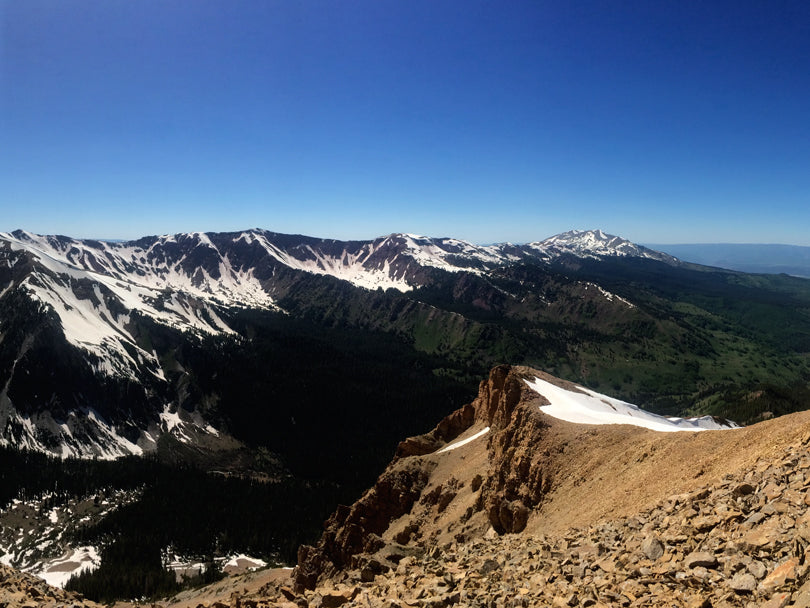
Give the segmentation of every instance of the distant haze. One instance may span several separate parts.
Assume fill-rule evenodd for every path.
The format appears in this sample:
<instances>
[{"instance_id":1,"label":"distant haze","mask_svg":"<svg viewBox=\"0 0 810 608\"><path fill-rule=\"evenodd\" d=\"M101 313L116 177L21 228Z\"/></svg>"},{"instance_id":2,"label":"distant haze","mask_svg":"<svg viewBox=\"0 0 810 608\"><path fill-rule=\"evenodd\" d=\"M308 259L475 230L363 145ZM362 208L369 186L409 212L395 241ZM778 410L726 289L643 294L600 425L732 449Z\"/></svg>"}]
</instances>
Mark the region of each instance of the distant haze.
<instances>
[{"instance_id":1,"label":"distant haze","mask_svg":"<svg viewBox=\"0 0 810 608\"><path fill-rule=\"evenodd\" d=\"M772 244L684 244L664 245L648 244L647 247L672 255L683 261L751 273L786 274L810 278L810 247Z\"/></svg>"}]
</instances>

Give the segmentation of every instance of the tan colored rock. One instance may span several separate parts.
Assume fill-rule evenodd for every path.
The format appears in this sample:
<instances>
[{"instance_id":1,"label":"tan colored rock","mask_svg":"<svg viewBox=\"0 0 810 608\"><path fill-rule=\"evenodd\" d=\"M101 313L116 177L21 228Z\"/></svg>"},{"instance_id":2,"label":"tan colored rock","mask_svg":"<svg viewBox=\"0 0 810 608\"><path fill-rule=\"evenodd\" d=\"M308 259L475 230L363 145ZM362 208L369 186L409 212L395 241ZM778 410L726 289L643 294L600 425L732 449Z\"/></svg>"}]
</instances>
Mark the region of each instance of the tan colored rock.
<instances>
[{"instance_id":1,"label":"tan colored rock","mask_svg":"<svg viewBox=\"0 0 810 608\"><path fill-rule=\"evenodd\" d=\"M441 606L571 606L733 608L810 606L806 551L810 542L803 534L809 516L803 499L810 483L810 451L799 439L810 436L810 412L729 432L659 434L632 427L590 427L551 420L538 409L544 400L521 385L526 369L500 367L492 372L473 404L474 422L457 437L464 438L482 432L479 438L451 451L399 456L359 502L334 513L318 546L303 549L298 572L309 575L315 591L284 593L281 585L266 588L263 594L240 594L239 603L255 602L257 608L298 600L298 606L323 606L326 597L344 606L374 608ZM521 532L513 527L515 504L525 507L527 520ZM433 437L445 446L452 432L437 432ZM407 484L416 489L413 493L400 493ZM386 568L373 569L374 559Z\"/></svg>"},{"instance_id":2,"label":"tan colored rock","mask_svg":"<svg viewBox=\"0 0 810 608\"><path fill-rule=\"evenodd\" d=\"M704 551L691 552L685 559L684 563L687 568L703 567L706 568L715 568L719 564L715 555Z\"/></svg>"},{"instance_id":3,"label":"tan colored rock","mask_svg":"<svg viewBox=\"0 0 810 608\"><path fill-rule=\"evenodd\" d=\"M783 608L789 604L791 597L790 593L781 592L777 592L766 602L762 604L762 608Z\"/></svg>"},{"instance_id":4,"label":"tan colored rock","mask_svg":"<svg viewBox=\"0 0 810 608\"><path fill-rule=\"evenodd\" d=\"M784 587L785 585L796 581L801 567L798 558L790 558L774 570L763 579L760 585L764 591L769 592Z\"/></svg>"}]
</instances>

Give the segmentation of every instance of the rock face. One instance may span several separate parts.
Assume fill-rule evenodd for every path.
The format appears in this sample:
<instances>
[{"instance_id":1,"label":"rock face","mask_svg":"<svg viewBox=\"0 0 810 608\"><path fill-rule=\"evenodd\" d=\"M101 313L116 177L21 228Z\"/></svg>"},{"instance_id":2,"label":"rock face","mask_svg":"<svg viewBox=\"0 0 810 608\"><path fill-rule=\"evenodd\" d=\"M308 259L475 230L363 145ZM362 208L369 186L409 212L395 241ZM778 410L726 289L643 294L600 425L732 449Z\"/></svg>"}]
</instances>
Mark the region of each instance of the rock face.
<instances>
[{"instance_id":1,"label":"rock face","mask_svg":"<svg viewBox=\"0 0 810 608\"><path fill-rule=\"evenodd\" d=\"M318 579L331 575L350 564L351 557L362 552L371 553L381 548L385 544L380 537L392 520L407 513L419 497L429 478L431 467L430 462L398 461L380 477L373 488L351 507L341 506L325 524L325 531L317 547L303 546L298 551L299 565L296 572L296 589L301 590L314 587Z\"/></svg>"},{"instance_id":2,"label":"rock face","mask_svg":"<svg viewBox=\"0 0 810 608\"><path fill-rule=\"evenodd\" d=\"M495 367L472 403L451 415L428 434L401 443L394 460L370 490L353 506L339 508L326 523L324 534L316 546L301 548L296 571L251 589L241 583L213 585L219 599L212 603L195 596L153 604L162 608L271 608L321 608L332 606L387 608L456 606L509 608L542 606L723 608L810 606L810 411L740 429L694 433L661 433L630 426L593 427L556 421L538 410L546 399L526 388L525 379L542 373L528 368Z\"/></svg>"},{"instance_id":3,"label":"rock face","mask_svg":"<svg viewBox=\"0 0 810 608\"><path fill-rule=\"evenodd\" d=\"M555 421L538 411L546 399L528 389L524 379L540 373L529 368L495 367L472 403L448 417L431 433L402 442L393 463L356 505L339 509L328 522L318 546L302 548L287 599L301 606L322 606L337 600L346 606L678 606L694 608L716 606L810 606L810 415L804 413L740 430L665 434L628 426L588 427ZM571 510L571 518L560 518L559 509ZM581 502L599 503L609 501L596 510ZM562 528L563 521L585 524Z\"/></svg>"},{"instance_id":4,"label":"rock face","mask_svg":"<svg viewBox=\"0 0 810 608\"><path fill-rule=\"evenodd\" d=\"M84 599L78 594L51 587L42 580L12 569L4 564L0 564L0 606L10 608L100 608L99 604Z\"/></svg>"},{"instance_id":5,"label":"rock face","mask_svg":"<svg viewBox=\"0 0 810 608\"><path fill-rule=\"evenodd\" d=\"M442 543L420 542L406 546L390 544L372 554L355 554L343 570L331 569L331 577L321 577L315 589L291 589L282 581L264 587L258 595L240 597L221 606L286 606L313 607L336 606L391 608L447 606L474 607L592 606L596 608L675 606L681 608L810 606L810 430L805 423L806 436L774 453L754 460L750 467L694 490L669 496L631 516L607 520L553 534L496 534L492 530L480 536Z\"/></svg>"},{"instance_id":6,"label":"rock face","mask_svg":"<svg viewBox=\"0 0 810 608\"><path fill-rule=\"evenodd\" d=\"M453 502L456 512L462 502L465 508L446 531L462 536L475 530L481 532L490 524L498 533L519 532L525 528L530 511L540 503L550 480L543 473L542 454L531 447L541 442L545 425L536 407L538 396L530 391L522 378L531 376L528 369L499 366L492 370L488 380L482 382L476 399L442 420L434 430L424 435L407 439L398 446L396 458L375 484L353 507L340 507L326 523L324 535L316 547L304 546L299 551L299 562L295 574L295 586L298 591L313 588L319 580L358 562L354 557L362 553L373 553L387 546L390 539L401 546L426 535L440 536L442 527L424 524L437 524ZM464 433L475 429L488 430L487 435L476 440L486 468L457 466L449 468L446 461L457 455L443 450ZM402 555L396 554L393 561L384 558L381 569L391 569ZM395 520L409 515L406 525ZM469 477L469 483L461 478L461 473Z\"/></svg>"},{"instance_id":7,"label":"rock face","mask_svg":"<svg viewBox=\"0 0 810 608\"><path fill-rule=\"evenodd\" d=\"M477 505L477 509L485 509L489 522L498 534L520 532L527 526L529 511L539 505L544 494L549 488L549 472L546 466L547 460L543 451L534 448L543 442L545 425L536 408L537 396L530 391L523 380L524 374L504 366L493 369L488 383L482 385L479 397L476 402L491 429L489 447L489 472L483 484Z\"/></svg>"}]
</instances>

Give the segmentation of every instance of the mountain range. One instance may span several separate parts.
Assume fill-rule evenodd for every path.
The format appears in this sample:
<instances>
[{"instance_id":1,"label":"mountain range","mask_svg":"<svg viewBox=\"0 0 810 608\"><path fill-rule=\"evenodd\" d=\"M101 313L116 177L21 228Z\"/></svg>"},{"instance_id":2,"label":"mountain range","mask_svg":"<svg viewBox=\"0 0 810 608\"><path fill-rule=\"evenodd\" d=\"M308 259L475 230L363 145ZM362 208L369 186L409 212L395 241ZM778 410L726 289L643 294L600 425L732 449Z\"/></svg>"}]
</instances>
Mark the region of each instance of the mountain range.
<instances>
[{"instance_id":1,"label":"mountain range","mask_svg":"<svg viewBox=\"0 0 810 608\"><path fill-rule=\"evenodd\" d=\"M401 356L412 359L407 375L398 363L385 371L394 386L424 379L425 408L392 421L390 440L417 430L412 426L433 416L438 402L453 406L474 390L475 378L498 362L527 363L664 414L716 414L746 420L791 410L806 387L810 333L808 281L786 277L753 276L693 265L600 231L572 231L529 244L478 246L457 239L395 234L369 241L337 241L254 230L231 233L193 233L111 242L36 235L20 230L0 236L0 443L47 451L62 456L108 457L157 451L159 444L230 451L240 444L263 445L290 461L296 420L303 416L307 426L335 422L319 404L297 417L287 403L301 372L291 370L291 361L307 360L314 370L337 371L336 385L363 375L358 365L380 366ZM362 405L346 394L354 409L367 412L378 395ZM325 349L333 351L328 361L317 361ZM318 388L311 399L323 402Z\"/></svg>"},{"instance_id":2,"label":"mountain range","mask_svg":"<svg viewBox=\"0 0 810 608\"><path fill-rule=\"evenodd\" d=\"M375 595L400 584L396 560L419 560L418 581L443 564L436 559L448 547L487 572L516 548L494 542L503 534L559 532L567 525L588 525L611 514L629 518L614 524L623 536L615 551L635 552L638 526L663 525L673 571L644 560L644 585L666 585L671 574L699 584L684 547L701 548L670 520L656 501L706 480L711 504L690 503L701 517L716 507L728 511L723 469L755 487L738 507L751 517L766 518L773 484L797 492L804 486L773 459L746 477L745 445L759 454L786 432L799 451L798 417L751 424L807 408L810 398L810 281L792 276L749 274L692 264L598 231L573 231L526 245L478 246L454 239L393 235L372 241L344 242L253 230L233 233L183 234L116 243L16 232L0 236L0 556L5 563L60 578L90 562L99 569L66 584L102 600L170 593L178 584L164 564L210 563L244 553L275 563L299 562L289 589L262 587L256 602L347 603L326 589L350 581L392 577ZM560 590L590 603L608 601L602 587L575 584L569 566L593 572L556 536L530 545L534 556L551 550L552 567L565 572L564 587L542 585L544 602ZM786 541L776 533L758 555L742 552L729 568L711 602L730 598L732 576L750 565L754 578L780 566ZM650 439L656 430L734 429L731 419L752 429L670 434L684 438ZM733 516L722 524L723 543L747 532ZM586 534L606 550L612 536L596 527ZM476 555L482 535L491 537L493 552ZM785 508L794 522L801 516L793 502ZM449 602L456 591L443 588L435 592ZM606 568L628 563L618 552ZM216 579L215 570L193 581ZM320 523L333 511L324 534Z\"/></svg>"}]
</instances>

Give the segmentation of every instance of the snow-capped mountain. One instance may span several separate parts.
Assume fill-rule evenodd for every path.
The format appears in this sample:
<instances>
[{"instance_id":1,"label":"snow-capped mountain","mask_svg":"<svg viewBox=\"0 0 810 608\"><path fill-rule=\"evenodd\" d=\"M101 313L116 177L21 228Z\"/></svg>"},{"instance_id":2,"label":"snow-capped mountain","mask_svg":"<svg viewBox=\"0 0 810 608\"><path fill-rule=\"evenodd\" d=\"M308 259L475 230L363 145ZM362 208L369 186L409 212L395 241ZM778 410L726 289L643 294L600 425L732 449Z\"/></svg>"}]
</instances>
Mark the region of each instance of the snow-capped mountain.
<instances>
[{"instance_id":1,"label":"snow-capped mountain","mask_svg":"<svg viewBox=\"0 0 810 608\"><path fill-rule=\"evenodd\" d=\"M594 258L614 256L619 257L633 257L650 259L672 264L677 264L678 260L670 255L643 247L620 237L606 234L600 230L573 230L527 245L541 252L550 259L566 254L570 254L579 257Z\"/></svg>"},{"instance_id":2,"label":"snow-capped mountain","mask_svg":"<svg viewBox=\"0 0 810 608\"><path fill-rule=\"evenodd\" d=\"M292 269L333 276L367 288L384 287L407 291L422 284L414 267L436 268L452 272L465 271L482 272L497 266L528 258L546 261L568 254L592 258L612 256L640 257L673 263L678 261L671 256L645 248L598 230L568 232L526 245L503 244L482 246L451 238L433 238L408 234L393 234L370 241L339 241L292 235L285 235L255 229L238 233L195 233L150 237L124 243L74 239L58 236L41 236L22 231L0 234L0 243L5 242L14 250L29 251L56 273L69 269L91 272L98 278L108 278L107 285L112 289L111 279L142 289L159 290L170 289L225 305L269 306L272 299L266 290L267 264L279 263Z\"/></svg>"},{"instance_id":3,"label":"snow-capped mountain","mask_svg":"<svg viewBox=\"0 0 810 608\"><path fill-rule=\"evenodd\" d=\"M167 372L184 373L166 345L193 336L238 335L228 318L231 310L285 311L279 305L292 287L315 275L337 278L363 290L392 289L404 293L433 283L442 274L486 276L492 271L518 263L546 264L564 256L595 258L614 256L647 258L674 264L675 259L598 231L573 231L531 244L478 246L458 239L395 234L368 241L340 241L254 230L226 233L194 233L146 237L130 242L112 242L37 235L20 230L0 234L0 337L0 356L5 365L0 378L0 443L50 450L61 455L90 455L108 457L153 449L162 434L171 434L184 442L201 435L215 437L217 432L198 411L184 411L170 394L185 394L182 386L166 393ZM38 387L31 360L51 367L48 384ZM89 383L104 385L92 398L83 387ZM120 402L151 403L146 411ZM58 383L54 374L66 374Z\"/></svg>"},{"instance_id":4,"label":"snow-capped mountain","mask_svg":"<svg viewBox=\"0 0 810 608\"><path fill-rule=\"evenodd\" d=\"M17 286L57 314L68 342L99 355L99 370L111 374L133 374L133 369L145 366L158 377L162 374L154 354L139 347L128 328L133 311L180 330L213 334L232 331L217 312L224 307L275 308L274 295L280 291L278 272L282 269L329 275L367 289L392 288L404 292L425 284L429 270L480 273L521 260L549 261L566 254L582 257L631 256L676 263L674 258L597 231L572 231L524 246L498 245L483 247L452 238L431 238L398 233L370 241L337 241L251 230L237 233L195 233L145 238L123 243L73 239L60 236L41 236L22 231L0 234L0 253L5 259L8 277L0 283L0 297Z\"/></svg>"}]
</instances>

